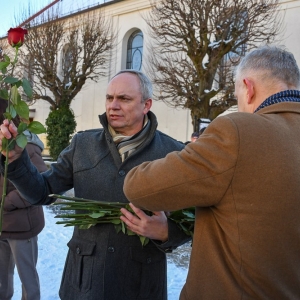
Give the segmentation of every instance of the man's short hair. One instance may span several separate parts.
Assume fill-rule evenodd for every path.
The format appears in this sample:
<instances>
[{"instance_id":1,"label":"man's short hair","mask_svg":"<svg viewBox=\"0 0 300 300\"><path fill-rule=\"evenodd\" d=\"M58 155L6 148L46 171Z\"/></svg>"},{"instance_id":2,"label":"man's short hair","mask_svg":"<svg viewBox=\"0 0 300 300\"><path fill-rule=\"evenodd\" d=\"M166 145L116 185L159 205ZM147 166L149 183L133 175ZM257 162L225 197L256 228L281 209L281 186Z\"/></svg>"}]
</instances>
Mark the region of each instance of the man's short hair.
<instances>
[{"instance_id":1,"label":"man's short hair","mask_svg":"<svg viewBox=\"0 0 300 300\"><path fill-rule=\"evenodd\" d=\"M237 77L242 73L249 70L260 71L266 71L269 77L273 79L276 79L286 84L291 87L299 88L300 84L300 74L298 66L293 54L284 49L280 47L274 46L263 46L252 51L245 56L241 61L237 67L235 72Z\"/></svg>"},{"instance_id":2,"label":"man's short hair","mask_svg":"<svg viewBox=\"0 0 300 300\"><path fill-rule=\"evenodd\" d=\"M142 97L142 101L144 101L148 99L152 99L153 90L151 81L150 80L145 74L139 71L132 69L124 69L115 74L111 79L111 80L118 75L124 73L130 73L135 75L138 77L140 84L141 91Z\"/></svg>"}]
</instances>

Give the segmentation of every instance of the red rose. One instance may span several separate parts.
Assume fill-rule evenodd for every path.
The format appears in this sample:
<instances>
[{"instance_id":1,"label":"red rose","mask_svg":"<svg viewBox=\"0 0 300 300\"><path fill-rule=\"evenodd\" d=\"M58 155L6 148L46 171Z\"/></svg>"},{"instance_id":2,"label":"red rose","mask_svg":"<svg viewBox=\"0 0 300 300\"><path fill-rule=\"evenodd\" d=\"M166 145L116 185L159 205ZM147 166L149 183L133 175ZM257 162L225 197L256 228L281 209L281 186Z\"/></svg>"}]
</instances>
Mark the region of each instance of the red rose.
<instances>
[{"instance_id":1,"label":"red rose","mask_svg":"<svg viewBox=\"0 0 300 300\"><path fill-rule=\"evenodd\" d=\"M8 32L8 42L12 47L16 47L16 46L20 47L23 45L24 41L24 35L27 34L27 30L22 28L10 28Z\"/></svg>"}]
</instances>

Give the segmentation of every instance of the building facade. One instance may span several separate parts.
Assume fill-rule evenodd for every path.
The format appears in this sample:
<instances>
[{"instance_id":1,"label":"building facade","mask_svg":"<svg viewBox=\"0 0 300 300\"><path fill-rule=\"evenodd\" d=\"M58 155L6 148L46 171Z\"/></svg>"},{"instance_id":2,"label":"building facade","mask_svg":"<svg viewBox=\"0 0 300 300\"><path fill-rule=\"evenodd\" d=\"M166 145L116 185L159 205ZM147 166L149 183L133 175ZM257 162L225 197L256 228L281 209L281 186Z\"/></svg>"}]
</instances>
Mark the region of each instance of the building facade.
<instances>
[{"instance_id":1,"label":"building facade","mask_svg":"<svg viewBox=\"0 0 300 300\"><path fill-rule=\"evenodd\" d=\"M106 17L111 18L114 27L117 33L117 38L115 46L110 54L109 67L107 77L103 77L96 83L89 80L81 91L72 102L71 108L73 109L76 118L77 126L77 131L101 127L99 122L98 115L105 112L105 100L106 88L109 80L114 74L123 69L130 68L138 69L146 73L145 64L148 55L147 50L147 46L151 41L147 29L147 25L144 18L151 8L150 0L119 0L115 1L110 1L76 13L87 14L89 9L97 10L104 9ZM152 110L156 115L158 119L158 129L176 139L184 142L190 140L190 138L193 128L189 110L171 108L158 99L154 99ZM300 19L300 0L293 1L280 1L280 12L283 19L283 24L282 31L278 38L277 45L283 45L294 54L300 65L300 41L299 37ZM34 119L44 123L49 113L49 103L39 100L30 108L35 111L34 115ZM41 137L46 144L46 136L41 134ZM72 14L68 17L72 18Z\"/></svg>"}]
</instances>

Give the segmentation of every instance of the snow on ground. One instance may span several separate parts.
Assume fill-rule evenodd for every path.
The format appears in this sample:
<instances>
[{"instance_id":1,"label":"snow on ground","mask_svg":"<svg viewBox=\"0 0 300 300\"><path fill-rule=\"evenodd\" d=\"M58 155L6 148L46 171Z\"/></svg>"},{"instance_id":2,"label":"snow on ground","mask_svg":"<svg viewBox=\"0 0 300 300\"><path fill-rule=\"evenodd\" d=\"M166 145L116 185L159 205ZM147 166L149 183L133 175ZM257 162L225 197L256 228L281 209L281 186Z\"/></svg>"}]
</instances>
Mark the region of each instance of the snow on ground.
<instances>
[{"instance_id":1,"label":"snow on ground","mask_svg":"<svg viewBox=\"0 0 300 300\"><path fill-rule=\"evenodd\" d=\"M41 300L59 300L58 292L66 256L68 247L67 244L71 237L73 229L73 227L64 227L56 224L57 219L54 218L55 215L52 209L46 206L44 209L46 225L42 232L38 235L39 253L39 257L37 266L40 279L41 291ZM168 254L168 300L178 300L180 292L186 278L191 245L187 244L179 248L172 254ZM21 285L16 268L15 270L14 282L15 292L12 300L17 300L21 299Z\"/></svg>"}]
</instances>

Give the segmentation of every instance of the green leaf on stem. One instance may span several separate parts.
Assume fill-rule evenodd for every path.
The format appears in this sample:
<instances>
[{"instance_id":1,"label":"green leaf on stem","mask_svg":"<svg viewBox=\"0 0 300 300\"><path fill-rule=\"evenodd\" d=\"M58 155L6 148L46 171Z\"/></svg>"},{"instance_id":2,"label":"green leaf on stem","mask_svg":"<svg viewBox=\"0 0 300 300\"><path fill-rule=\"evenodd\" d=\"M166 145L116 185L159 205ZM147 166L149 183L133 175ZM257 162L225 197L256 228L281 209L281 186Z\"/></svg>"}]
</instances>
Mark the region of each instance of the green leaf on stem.
<instances>
[{"instance_id":1,"label":"green leaf on stem","mask_svg":"<svg viewBox=\"0 0 300 300\"><path fill-rule=\"evenodd\" d=\"M12 118L10 113L6 112L3 114L5 119L11 120Z\"/></svg>"},{"instance_id":2,"label":"green leaf on stem","mask_svg":"<svg viewBox=\"0 0 300 300\"><path fill-rule=\"evenodd\" d=\"M19 124L18 129L17 128L18 134L24 133L23 132L27 129L28 125L27 124L22 122L22 123Z\"/></svg>"},{"instance_id":3,"label":"green leaf on stem","mask_svg":"<svg viewBox=\"0 0 300 300\"><path fill-rule=\"evenodd\" d=\"M23 78L22 85L24 91L26 95L30 98L32 98L33 93L32 92L32 88L30 82L25 78Z\"/></svg>"},{"instance_id":4,"label":"green leaf on stem","mask_svg":"<svg viewBox=\"0 0 300 300\"><path fill-rule=\"evenodd\" d=\"M28 141L27 140L26 136L22 133L18 135L17 134L16 141L17 145L22 148L26 148L24 147L26 146Z\"/></svg>"},{"instance_id":5,"label":"green leaf on stem","mask_svg":"<svg viewBox=\"0 0 300 300\"><path fill-rule=\"evenodd\" d=\"M195 214L189 211L184 210L182 211L183 215L184 215L192 219L196 218L195 217Z\"/></svg>"},{"instance_id":6,"label":"green leaf on stem","mask_svg":"<svg viewBox=\"0 0 300 300\"><path fill-rule=\"evenodd\" d=\"M7 112L5 113L5 117L9 120L10 120L16 117L17 113L13 105L10 105Z\"/></svg>"},{"instance_id":7,"label":"green leaf on stem","mask_svg":"<svg viewBox=\"0 0 300 300\"><path fill-rule=\"evenodd\" d=\"M28 126L27 130L28 130L33 133L38 134L42 133L46 133L46 129L41 123L37 121L35 121L31 122Z\"/></svg>"},{"instance_id":8,"label":"green leaf on stem","mask_svg":"<svg viewBox=\"0 0 300 300\"><path fill-rule=\"evenodd\" d=\"M144 246L148 244L149 240L148 238L143 236L139 236L140 240L142 244L142 246Z\"/></svg>"},{"instance_id":9,"label":"green leaf on stem","mask_svg":"<svg viewBox=\"0 0 300 300\"><path fill-rule=\"evenodd\" d=\"M8 141L8 151L9 151L13 150L16 144L16 140L12 138L9 140Z\"/></svg>"},{"instance_id":10,"label":"green leaf on stem","mask_svg":"<svg viewBox=\"0 0 300 300\"><path fill-rule=\"evenodd\" d=\"M105 216L105 214L100 212L98 213L93 213L88 215L92 218L97 218Z\"/></svg>"},{"instance_id":11,"label":"green leaf on stem","mask_svg":"<svg viewBox=\"0 0 300 300\"><path fill-rule=\"evenodd\" d=\"M6 148L8 144L8 142L7 138L3 138L2 141L2 146L1 150L2 152L5 148L6 150Z\"/></svg>"},{"instance_id":12,"label":"green leaf on stem","mask_svg":"<svg viewBox=\"0 0 300 300\"><path fill-rule=\"evenodd\" d=\"M85 225L80 225L79 228L82 229L88 229L92 226L94 226L92 224L89 224Z\"/></svg>"},{"instance_id":13,"label":"green leaf on stem","mask_svg":"<svg viewBox=\"0 0 300 300\"><path fill-rule=\"evenodd\" d=\"M124 222L122 222L121 225L122 226L121 229L124 234L126 233L126 228Z\"/></svg>"},{"instance_id":14,"label":"green leaf on stem","mask_svg":"<svg viewBox=\"0 0 300 300\"><path fill-rule=\"evenodd\" d=\"M27 104L23 101L18 101L18 103L14 106L18 115L22 118L28 120L29 118L29 108Z\"/></svg>"},{"instance_id":15,"label":"green leaf on stem","mask_svg":"<svg viewBox=\"0 0 300 300\"><path fill-rule=\"evenodd\" d=\"M22 87L22 81L20 80L16 83L14 84L19 88L21 85Z\"/></svg>"},{"instance_id":16,"label":"green leaf on stem","mask_svg":"<svg viewBox=\"0 0 300 300\"><path fill-rule=\"evenodd\" d=\"M0 92L0 97L6 100L8 100L9 96L8 91L5 89L1 89Z\"/></svg>"},{"instance_id":17,"label":"green leaf on stem","mask_svg":"<svg viewBox=\"0 0 300 300\"><path fill-rule=\"evenodd\" d=\"M15 105L19 104L18 103L21 99L20 95L18 91L18 89L16 85L14 85L13 87L12 85L11 92L11 102Z\"/></svg>"},{"instance_id":18,"label":"green leaf on stem","mask_svg":"<svg viewBox=\"0 0 300 300\"><path fill-rule=\"evenodd\" d=\"M15 146L16 142L15 139L12 138L8 140L7 138L3 138L2 143L2 148L1 152L2 151L6 149L8 149L8 151L12 150Z\"/></svg>"},{"instance_id":19,"label":"green leaf on stem","mask_svg":"<svg viewBox=\"0 0 300 300\"><path fill-rule=\"evenodd\" d=\"M9 62L2 62L4 61L0 62L0 69L3 74L5 74L7 71L7 67L9 64Z\"/></svg>"},{"instance_id":20,"label":"green leaf on stem","mask_svg":"<svg viewBox=\"0 0 300 300\"><path fill-rule=\"evenodd\" d=\"M136 235L134 232L128 229L127 230L127 235L131 236Z\"/></svg>"},{"instance_id":21,"label":"green leaf on stem","mask_svg":"<svg viewBox=\"0 0 300 300\"><path fill-rule=\"evenodd\" d=\"M121 230L122 225L120 225L124 223L122 222L121 224L115 225L115 229L118 234Z\"/></svg>"},{"instance_id":22,"label":"green leaf on stem","mask_svg":"<svg viewBox=\"0 0 300 300\"><path fill-rule=\"evenodd\" d=\"M120 224L122 221L119 219L115 219L111 220L111 224L112 223L116 225Z\"/></svg>"},{"instance_id":23,"label":"green leaf on stem","mask_svg":"<svg viewBox=\"0 0 300 300\"><path fill-rule=\"evenodd\" d=\"M13 84L15 84L20 80L18 78L8 76L8 78L7 76L4 80L5 83Z\"/></svg>"},{"instance_id":24,"label":"green leaf on stem","mask_svg":"<svg viewBox=\"0 0 300 300\"><path fill-rule=\"evenodd\" d=\"M10 63L10 57L8 55L4 54L3 57L4 57L4 61Z\"/></svg>"}]
</instances>

